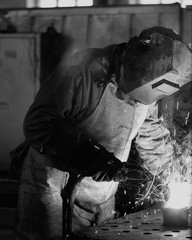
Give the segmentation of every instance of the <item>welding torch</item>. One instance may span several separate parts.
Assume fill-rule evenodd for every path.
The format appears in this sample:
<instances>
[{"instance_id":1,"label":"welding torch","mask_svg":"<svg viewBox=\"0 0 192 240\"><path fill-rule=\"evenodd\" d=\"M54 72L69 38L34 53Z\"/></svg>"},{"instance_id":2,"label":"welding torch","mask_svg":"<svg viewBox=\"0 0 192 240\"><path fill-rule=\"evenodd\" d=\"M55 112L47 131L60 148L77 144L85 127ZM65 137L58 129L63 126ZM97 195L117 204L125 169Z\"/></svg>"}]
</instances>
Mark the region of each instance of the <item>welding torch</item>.
<instances>
[{"instance_id":1,"label":"welding torch","mask_svg":"<svg viewBox=\"0 0 192 240\"><path fill-rule=\"evenodd\" d=\"M84 177L91 177L95 181L102 182L106 181L123 182L128 179L134 181L143 180L145 174L145 178L148 173L141 165L134 163L122 162L114 156L114 154L109 152L102 146L91 139L86 139L81 146L77 152L76 158L79 159L72 166L69 171L70 173L70 177L66 187L62 193L63 201L63 217L64 221L63 234L66 240L68 236L73 235L72 230L72 215L75 199L76 193L81 182ZM148 179L150 176L148 174Z\"/></svg>"}]
</instances>

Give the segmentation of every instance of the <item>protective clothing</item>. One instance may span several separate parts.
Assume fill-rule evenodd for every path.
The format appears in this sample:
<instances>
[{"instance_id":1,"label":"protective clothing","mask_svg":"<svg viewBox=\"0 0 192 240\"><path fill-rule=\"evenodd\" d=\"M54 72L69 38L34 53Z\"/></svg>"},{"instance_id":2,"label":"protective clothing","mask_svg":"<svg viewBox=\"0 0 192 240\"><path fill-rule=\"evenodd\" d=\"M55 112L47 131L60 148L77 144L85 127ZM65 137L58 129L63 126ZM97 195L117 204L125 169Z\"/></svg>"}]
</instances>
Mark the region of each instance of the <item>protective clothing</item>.
<instances>
[{"instance_id":1,"label":"protective clothing","mask_svg":"<svg viewBox=\"0 0 192 240\"><path fill-rule=\"evenodd\" d=\"M172 94L177 91L183 86L192 81L192 51L187 44L180 41L174 40L167 36L162 35L158 33L152 33L149 37L149 39L145 39L139 40L127 48L124 55L122 62L121 72L119 86L127 93L135 99L140 102L146 104L150 104L164 97Z\"/></svg>"},{"instance_id":2,"label":"protective clothing","mask_svg":"<svg viewBox=\"0 0 192 240\"><path fill-rule=\"evenodd\" d=\"M93 180L98 182L101 181L108 181L106 182L113 181L117 182L126 181L126 179L139 180L141 181L144 177L145 172L143 168L139 165L135 163L129 163L120 161L115 157L113 153L109 152L102 146L96 142L89 138L82 137L80 141L79 148L76 152L75 160L81 159L79 162L75 161L71 163L71 171L77 175L81 174L81 177L90 176Z\"/></svg>"},{"instance_id":3,"label":"protective clothing","mask_svg":"<svg viewBox=\"0 0 192 240\"><path fill-rule=\"evenodd\" d=\"M101 223L108 219L114 218L115 210L115 196L118 186L118 182L128 175L130 167L128 160L132 139L136 142L137 149L144 162L144 166L153 174L160 174L167 165L172 157L172 147L169 136L169 132L158 117L158 105L154 103L148 105L137 102L119 88L121 67L123 54L130 43L115 44L102 49L89 49L74 53L62 61L58 67L44 83L38 93L24 120L24 131L29 150L23 164L23 169L20 181L20 189L18 205L17 235L31 239L62 239L62 193L66 194L66 186L72 176L82 174L83 178L76 186L73 210L72 227L73 232L82 232L83 228ZM82 136L86 136L104 148L104 153L99 151L92 150L90 156L83 157L81 145ZM102 159L102 153L106 157L106 161ZM40 230L38 223L42 226Z\"/></svg>"}]
</instances>

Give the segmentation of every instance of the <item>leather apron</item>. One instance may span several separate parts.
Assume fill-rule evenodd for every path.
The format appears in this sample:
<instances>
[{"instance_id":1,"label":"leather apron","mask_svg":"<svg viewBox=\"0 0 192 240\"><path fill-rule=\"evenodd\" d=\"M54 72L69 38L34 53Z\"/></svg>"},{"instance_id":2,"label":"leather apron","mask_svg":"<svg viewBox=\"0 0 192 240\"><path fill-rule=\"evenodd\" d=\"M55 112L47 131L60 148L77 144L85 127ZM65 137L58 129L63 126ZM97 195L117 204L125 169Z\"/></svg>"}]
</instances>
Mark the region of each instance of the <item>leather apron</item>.
<instances>
[{"instance_id":1,"label":"leather apron","mask_svg":"<svg viewBox=\"0 0 192 240\"><path fill-rule=\"evenodd\" d=\"M109 83L106 87L98 105L91 116L90 116L79 125L80 130L88 136L96 141L110 152L113 152L116 158L123 162L127 161L129 155L132 138L134 138L145 119L148 111L148 106L139 103L135 104L127 102L116 97L116 87L113 83ZM82 224L85 226L90 226L96 223L99 224L106 220L114 217L115 209L115 199L114 197L119 183L113 181L107 182L96 182L90 177L85 177L76 187L76 192L75 203L73 213L73 231L76 232L81 230Z\"/></svg>"}]
</instances>

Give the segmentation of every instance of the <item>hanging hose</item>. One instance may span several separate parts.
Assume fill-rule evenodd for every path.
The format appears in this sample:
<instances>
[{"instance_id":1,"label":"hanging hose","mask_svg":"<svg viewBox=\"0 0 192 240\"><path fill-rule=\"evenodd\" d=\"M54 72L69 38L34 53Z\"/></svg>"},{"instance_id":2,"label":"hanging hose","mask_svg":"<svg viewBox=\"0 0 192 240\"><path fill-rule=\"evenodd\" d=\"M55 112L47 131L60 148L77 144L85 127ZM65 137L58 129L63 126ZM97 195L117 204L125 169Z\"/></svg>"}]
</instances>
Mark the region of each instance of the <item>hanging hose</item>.
<instances>
[{"instance_id":1,"label":"hanging hose","mask_svg":"<svg viewBox=\"0 0 192 240\"><path fill-rule=\"evenodd\" d=\"M73 234L72 224L73 216L73 211L76 193L77 193L78 187L84 177L84 176L80 174L78 175L74 175L70 177L66 187L65 188L61 195L62 195L63 203L63 240L65 240L70 239Z\"/></svg>"}]
</instances>

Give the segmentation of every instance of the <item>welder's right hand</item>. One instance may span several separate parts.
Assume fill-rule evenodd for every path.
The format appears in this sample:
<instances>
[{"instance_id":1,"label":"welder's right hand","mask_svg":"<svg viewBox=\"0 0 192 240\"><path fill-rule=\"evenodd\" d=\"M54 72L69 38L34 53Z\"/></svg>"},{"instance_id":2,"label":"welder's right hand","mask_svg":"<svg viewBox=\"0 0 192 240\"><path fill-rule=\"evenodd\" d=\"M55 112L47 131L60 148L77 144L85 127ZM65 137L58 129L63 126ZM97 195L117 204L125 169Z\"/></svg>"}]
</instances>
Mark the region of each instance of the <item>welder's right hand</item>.
<instances>
[{"instance_id":1,"label":"welder's right hand","mask_svg":"<svg viewBox=\"0 0 192 240\"><path fill-rule=\"evenodd\" d=\"M122 162L114 156L114 154L109 152L102 146L90 139L85 139L81 144L76 157L75 165L74 167L80 172L81 176L88 176L92 177L96 181L112 181L120 182L128 180L126 179L138 180L142 180L143 176L143 171L139 165Z\"/></svg>"}]
</instances>

